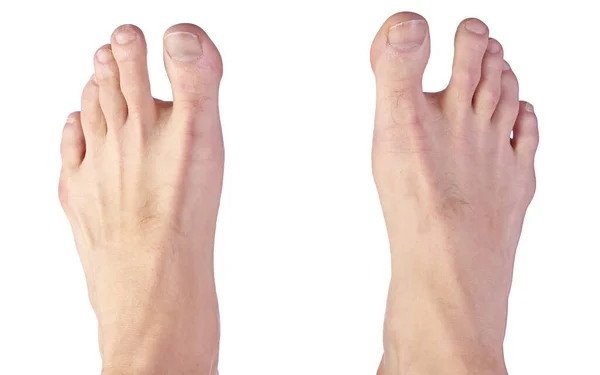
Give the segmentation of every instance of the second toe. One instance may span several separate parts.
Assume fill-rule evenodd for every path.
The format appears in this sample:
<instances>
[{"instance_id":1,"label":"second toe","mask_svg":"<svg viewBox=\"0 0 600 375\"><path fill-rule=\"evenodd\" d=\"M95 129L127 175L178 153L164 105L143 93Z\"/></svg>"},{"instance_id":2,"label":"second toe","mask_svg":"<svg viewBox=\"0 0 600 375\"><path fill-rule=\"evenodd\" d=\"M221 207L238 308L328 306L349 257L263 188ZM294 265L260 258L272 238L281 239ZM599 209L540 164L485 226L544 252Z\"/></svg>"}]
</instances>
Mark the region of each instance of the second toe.
<instances>
[{"instance_id":1,"label":"second toe","mask_svg":"<svg viewBox=\"0 0 600 375\"><path fill-rule=\"evenodd\" d=\"M152 97L147 64L147 48L145 38L141 30L133 25L123 25L116 29L112 36L111 47L112 53L118 66L120 89L127 104L128 114L128 119L132 119L147 126L154 124L157 115L154 98Z\"/></svg>"}]
</instances>

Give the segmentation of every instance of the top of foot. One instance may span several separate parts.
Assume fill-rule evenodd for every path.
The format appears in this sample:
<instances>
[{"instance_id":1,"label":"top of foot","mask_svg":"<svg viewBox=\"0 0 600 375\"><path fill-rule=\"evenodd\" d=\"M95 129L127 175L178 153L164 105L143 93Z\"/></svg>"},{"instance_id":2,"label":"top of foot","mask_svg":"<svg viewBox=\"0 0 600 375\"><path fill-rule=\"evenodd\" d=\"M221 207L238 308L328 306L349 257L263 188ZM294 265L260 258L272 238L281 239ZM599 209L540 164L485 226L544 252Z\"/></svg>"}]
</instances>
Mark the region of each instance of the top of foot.
<instances>
[{"instance_id":1,"label":"top of foot","mask_svg":"<svg viewBox=\"0 0 600 375\"><path fill-rule=\"evenodd\" d=\"M167 372L216 374L219 327L212 263L214 235L223 173L223 147L218 107L218 95L222 69L221 55L203 30L191 24L179 24L166 31L164 38L164 61L173 91L173 103L152 98L146 59L147 46L143 33L136 26L124 25L116 29L108 44L99 48L94 57L94 74L83 90L81 111L71 114L65 126L61 148L63 163L60 182L60 200L71 223L88 284L91 302L99 321L100 343L105 373Z\"/></svg>"}]
</instances>

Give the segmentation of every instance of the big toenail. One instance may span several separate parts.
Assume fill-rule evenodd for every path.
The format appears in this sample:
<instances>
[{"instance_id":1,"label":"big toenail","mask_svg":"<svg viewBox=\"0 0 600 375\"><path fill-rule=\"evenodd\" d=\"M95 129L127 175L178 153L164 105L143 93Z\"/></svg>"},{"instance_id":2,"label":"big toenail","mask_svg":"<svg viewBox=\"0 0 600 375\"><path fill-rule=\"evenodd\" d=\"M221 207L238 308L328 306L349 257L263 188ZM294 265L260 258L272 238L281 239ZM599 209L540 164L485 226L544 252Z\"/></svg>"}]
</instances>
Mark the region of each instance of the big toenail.
<instances>
[{"instance_id":1,"label":"big toenail","mask_svg":"<svg viewBox=\"0 0 600 375\"><path fill-rule=\"evenodd\" d=\"M132 30L128 28L123 28L118 31L117 31L115 35L115 39L116 43L121 44L127 44L133 41L137 38L137 33Z\"/></svg>"},{"instance_id":2,"label":"big toenail","mask_svg":"<svg viewBox=\"0 0 600 375\"><path fill-rule=\"evenodd\" d=\"M99 62L104 64L110 62L113 58L112 52L110 50L106 49L100 49L97 53L96 55L97 59Z\"/></svg>"},{"instance_id":3,"label":"big toenail","mask_svg":"<svg viewBox=\"0 0 600 375\"><path fill-rule=\"evenodd\" d=\"M492 54L496 54L496 53L500 52L501 48L500 43L493 39L490 39L488 45L487 51Z\"/></svg>"},{"instance_id":4,"label":"big toenail","mask_svg":"<svg viewBox=\"0 0 600 375\"><path fill-rule=\"evenodd\" d=\"M412 49L422 45L427 35L427 26L425 20L409 20L394 25L389 28L388 35L388 41L391 46L400 50L404 51Z\"/></svg>"},{"instance_id":5,"label":"big toenail","mask_svg":"<svg viewBox=\"0 0 600 375\"><path fill-rule=\"evenodd\" d=\"M534 111L534 106L532 104L528 103L526 103L525 105L525 109L528 113L529 112L533 113Z\"/></svg>"},{"instance_id":6,"label":"big toenail","mask_svg":"<svg viewBox=\"0 0 600 375\"><path fill-rule=\"evenodd\" d=\"M203 52L201 43L197 35L189 32L174 32L169 34L165 38L165 47L168 54L173 60L186 61L190 61L198 59L202 56Z\"/></svg>"},{"instance_id":7,"label":"big toenail","mask_svg":"<svg viewBox=\"0 0 600 375\"><path fill-rule=\"evenodd\" d=\"M470 31L477 34L485 34L487 31L487 26L482 22L476 19L472 19L468 21L467 21L465 25L466 28Z\"/></svg>"}]
</instances>

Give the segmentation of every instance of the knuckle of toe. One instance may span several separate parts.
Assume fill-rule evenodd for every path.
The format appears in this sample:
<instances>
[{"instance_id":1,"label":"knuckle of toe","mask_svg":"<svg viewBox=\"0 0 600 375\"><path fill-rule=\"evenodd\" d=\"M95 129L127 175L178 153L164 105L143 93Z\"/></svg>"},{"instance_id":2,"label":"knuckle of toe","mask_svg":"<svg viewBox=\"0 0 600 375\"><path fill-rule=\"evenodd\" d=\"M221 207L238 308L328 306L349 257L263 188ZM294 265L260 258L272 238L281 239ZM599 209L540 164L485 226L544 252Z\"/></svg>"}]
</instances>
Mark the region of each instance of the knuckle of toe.
<instances>
[{"instance_id":1,"label":"knuckle of toe","mask_svg":"<svg viewBox=\"0 0 600 375\"><path fill-rule=\"evenodd\" d=\"M459 72L453 73L452 79L456 85L466 88L471 91L475 89L478 85L481 77L481 72L477 69L473 67L468 67L463 70Z\"/></svg>"}]
</instances>

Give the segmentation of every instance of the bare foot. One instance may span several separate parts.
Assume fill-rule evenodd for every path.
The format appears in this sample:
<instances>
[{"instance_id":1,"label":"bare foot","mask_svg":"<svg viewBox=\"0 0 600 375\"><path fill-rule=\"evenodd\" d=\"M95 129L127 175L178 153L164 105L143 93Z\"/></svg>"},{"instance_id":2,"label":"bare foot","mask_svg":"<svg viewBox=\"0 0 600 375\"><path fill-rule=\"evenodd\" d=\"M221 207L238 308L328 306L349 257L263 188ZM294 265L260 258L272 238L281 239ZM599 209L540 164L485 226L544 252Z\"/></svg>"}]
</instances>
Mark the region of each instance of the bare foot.
<instances>
[{"instance_id":1,"label":"bare foot","mask_svg":"<svg viewBox=\"0 0 600 375\"><path fill-rule=\"evenodd\" d=\"M137 27L127 25L119 27L112 36L111 43L100 48L94 58L95 74L83 90L81 112L71 114L64 130L61 149L63 161L59 190L60 200L72 227L77 247L86 276L91 303L98 318L100 347L104 374L215 374L217 369L219 334L219 318L213 271L213 243L222 182L224 153L218 108L218 91L223 69L220 54L206 34L195 25L182 24L170 28L165 35L165 64L173 90L174 103L155 100L151 95L146 59L146 46L143 34Z\"/></svg>"},{"instance_id":2,"label":"bare foot","mask_svg":"<svg viewBox=\"0 0 600 375\"><path fill-rule=\"evenodd\" d=\"M502 46L489 36L488 27L479 20L469 19L461 23L456 34L454 66L450 85L440 93L422 93L422 77L429 57L430 43L427 22L415 13L399 13L387 20L376 37L372 48L371 59L377 82L377 105L373 150L373 171L386 221L392 253L392 277L385 322L384 355L379 374L505 374L503 343L515 253L525 213L535 191L534 156L538 142L537 120L530 103L519 102L517 77L504 60Z\"/></svg>"}]
</instances>

